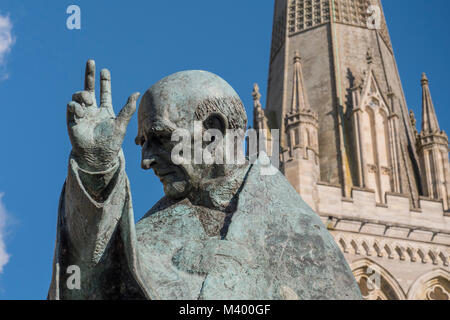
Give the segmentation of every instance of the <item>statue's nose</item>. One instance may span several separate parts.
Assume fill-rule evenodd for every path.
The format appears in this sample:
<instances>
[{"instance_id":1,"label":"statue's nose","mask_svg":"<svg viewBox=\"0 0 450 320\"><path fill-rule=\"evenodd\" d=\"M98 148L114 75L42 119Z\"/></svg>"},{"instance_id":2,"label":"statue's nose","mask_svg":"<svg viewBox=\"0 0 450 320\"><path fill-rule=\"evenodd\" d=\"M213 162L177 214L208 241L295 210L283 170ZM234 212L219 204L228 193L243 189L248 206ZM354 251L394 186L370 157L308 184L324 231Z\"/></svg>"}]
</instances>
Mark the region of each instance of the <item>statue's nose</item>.
<instances>
[{"instance_id":1,"label":"statue's nose","mask_svg":"<svg viewBox=\"0 0 450 320\"><path fill-rule=\"evenodd\" d=\"M149 159L144 159L141 161L141 165L142 169L147 170L151 169L156 163L155 159L153 158Z\"/></svg>"}]
</instances>

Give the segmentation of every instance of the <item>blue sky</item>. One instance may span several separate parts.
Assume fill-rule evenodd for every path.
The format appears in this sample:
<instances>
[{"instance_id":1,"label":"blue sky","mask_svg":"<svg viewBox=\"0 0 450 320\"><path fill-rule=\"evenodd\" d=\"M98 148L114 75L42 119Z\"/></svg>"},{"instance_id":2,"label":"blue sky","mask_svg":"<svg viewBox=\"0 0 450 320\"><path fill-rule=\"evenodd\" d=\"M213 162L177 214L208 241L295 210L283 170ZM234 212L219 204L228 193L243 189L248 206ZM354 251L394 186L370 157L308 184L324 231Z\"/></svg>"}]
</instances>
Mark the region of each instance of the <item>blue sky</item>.
<instances>
[{"instance_id":1,"label":"blue sky","mask_svg":"<svg viewBox=\"0 0 450 320\"><path fill-rule=\"evenodd\" d=\"M177 71L189 69L204 69L220 75L234 87L241 97L251 118L252 97L251 92L253 83L258 81L265 102L273 9L273 0L256 0L126 1L32 1L2 0L0 6L0 51L0 148L0 250L0 299L42 299L46 297L50 280L56 229L56 218L59 195L66 175L70 144L66 133L65 116L66 105L73 92L83 89L84 67L86 59L95 58L98 71L105 67L111 69L113 100L116 111L120 110L131 93L137 91L145 92L151 85L163 77ZM449 70L450 43L449 30L450 1L446 0L384 0L384 7L409 107L414 110L419 120L421 103L420 75L424 70L428 74L434 101L442 129L450 133L450 85ZM139 166L140 150L133 142L137 129L136 116L130 123L124 145L128 174L132 187L135 214L138 219L162 196L162 187L152 173L142 171ZM67 30L66 25L66 8L71 4L80 5L82 20L81 30ZM1 268L3 239L10 261ZM13 27L10 39L7 31L9 26ZM6 214L6 225L2 226Z\"/></svg>"}]
</instances>

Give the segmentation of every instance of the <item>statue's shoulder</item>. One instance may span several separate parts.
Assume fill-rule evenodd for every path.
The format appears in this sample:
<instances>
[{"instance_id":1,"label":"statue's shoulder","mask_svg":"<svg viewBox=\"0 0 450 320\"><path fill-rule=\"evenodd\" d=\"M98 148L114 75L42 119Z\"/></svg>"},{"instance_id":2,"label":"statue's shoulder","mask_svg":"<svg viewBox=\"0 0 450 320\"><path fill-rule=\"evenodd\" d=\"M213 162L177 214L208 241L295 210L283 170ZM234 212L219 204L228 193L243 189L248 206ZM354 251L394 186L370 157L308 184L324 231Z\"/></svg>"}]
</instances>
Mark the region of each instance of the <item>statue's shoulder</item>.
<instances>
[{"instance_id":1,"label":"statue's shoulder","mask_svg":"<svg viewBox=\"0 0 450 320\"><path fill-rule=\"evenodd\" d=\"M294 209L306 211L311 214L315 214L312 210L304 201L282 173L276 168L271 165L267 165L258 160L251 166L249 171L247 174L244 185L240 194L240 199L248 199L247 203L255 204L257 202L263 204L267 207L271 207L273 206Z\"/></svg>"},{"instance_id":2,"label":"statue's shoulder","mask_svg":"<svg viewBox=\"0 0 450 320\"><path fill-rule=\"evenodd\" d=\"M243 187L239 195L239 203L237 212L233 215L233 222L238 222L245 225L250 229L255 228L255 232L263 230L277 230L278 233L283 234L287 232L292 232L302 234L305 229L316 230L328 240L330 239L328 232L324 232L323 224L319 216L302 198L281 172L274 167L268 168L257 161L250 169L248 173Z\"/></svg>"},{"instance_id":3,"label":"statue's shoulder","mask_svg":"<svg viewBox=\"0 0 450 320\"><path fill-rule=\"evenodd\" d=\"M174 200L165 196L159 200L140 220L141 221L153 216L157 215L159 213L164 211L169 212L176 212L181 214L188 213L192 210L187 210L193 207L189 200L186 198L179 200Z\"/></svg>"},{"instance_id":4,"label":"statue's shoulder","mask_svg":"<svg viewBox=\"0 0 450 320\"><path fill-rule=\"evenodd\" d=\"M153 215L170 207L177 203L173 200L168 198L168 197L165 196L159 200L144 216L142 219L148 218L148 217Z\"/></svg>"}]
</instances>

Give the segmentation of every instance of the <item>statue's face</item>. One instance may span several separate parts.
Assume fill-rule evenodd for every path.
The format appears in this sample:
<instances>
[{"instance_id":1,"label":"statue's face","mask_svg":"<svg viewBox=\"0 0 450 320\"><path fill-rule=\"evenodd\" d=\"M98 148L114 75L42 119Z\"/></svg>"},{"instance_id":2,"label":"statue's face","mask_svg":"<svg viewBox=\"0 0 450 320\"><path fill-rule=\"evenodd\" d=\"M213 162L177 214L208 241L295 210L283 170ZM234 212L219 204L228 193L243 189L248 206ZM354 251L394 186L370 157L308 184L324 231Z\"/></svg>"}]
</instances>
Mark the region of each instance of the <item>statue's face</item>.
<instances>
[{"instance_id":1,"label":"statue's face","mask_svg":"<svg viewBox=\"0 0 450 320\"><path fill-rule=\"evenodd\" d=\"M186 163L175 165L172 159L172 150L180 141L171 142L173 132L178 129L190 131L193 145L194 135L194 121L198 120L195 115L198 105L210 97L226 97L239 98L232 88L222 79L212 74L201 71L187 71L170 76L160 81L146 92L142 98L139 108L138 116L139 120L139 132L136 141L142 148L142 156L141 167L146 170L152 169L164 185L164 191L167 197L175 199L186 197L191 193L198 191L202 181L215 178L218 171L217 165L196 164ZM200 119L205 123L205 119Z\"/></svg>"},{"instance_id":2,"label":"statue's face","mask_svg":"<svg viewBox=\"0 0 450 320\"><path fill-rule=\"evenodd\" d=\"M165 194L170 198L177 199L185 197L191 193L200 190L202 181L210 181L216 177L220 171L217 167L223 167L223 165L194 164L193 156L190 162L183 162L180 164L174 164L172 157L172 150L180 141L172 141L172 135L175 130L182 129L191 133L191 152L194 145L194 137L193 133L194 121L185 121L189 117L189 113L183 116L181 121L174 116L180 110L172 110L172 112L165 112L164 108L156 107L154 116L148 118L142 125L143 138L140 142L142 149L142 156L141 167L145 170L153 169L154 173L158 176L164 187ZM207 130L203 126L201 130Z\"/></svg>"},{"instance_id":3,"label":"statue's face","mask_svg":"<svg viewBox=\"0 0 450 320\"><path fill-rule=\"evenodd\" d=\"M158 114L158 117L147 122L148 125L143 129L142 152L142 156L141 167L145 170L153 169L155 175L159 178L163 185L165 194L170 198L178 199L187 196L193 188L193 182L196 181L197 172L191 165L175 165L171 158L172 150L176 143L171 141L172 134L176 129L183 128L176 123L172 122L169 116L165 114Z\"/></svg>"}]
</instances>

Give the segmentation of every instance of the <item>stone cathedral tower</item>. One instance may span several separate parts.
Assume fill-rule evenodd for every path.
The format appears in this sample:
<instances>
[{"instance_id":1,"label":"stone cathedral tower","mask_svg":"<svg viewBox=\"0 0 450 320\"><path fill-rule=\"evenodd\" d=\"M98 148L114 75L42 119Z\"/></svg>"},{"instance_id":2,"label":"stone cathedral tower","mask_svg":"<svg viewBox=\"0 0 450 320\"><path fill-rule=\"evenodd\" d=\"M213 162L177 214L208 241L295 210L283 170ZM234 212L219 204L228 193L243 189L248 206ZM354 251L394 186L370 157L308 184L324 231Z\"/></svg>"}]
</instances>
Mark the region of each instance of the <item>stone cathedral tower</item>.
<instances>
[{"instance_id":1,"label":"stone cathedral tower","mask_svg":"<svg viewBox=\"0 0 450 320\"><path fill-rule=\"evenodd\" d=\"M309 205L320 215L340 246L353 270L365 299L450 299L449 257L450 253L450 173L448 139L446 134L440 130L427 79L424 74L421 81L423 93L423 121L421 133L417 131L414 115L408 110L380 0L275 0L275 7L266 108L262 110L259 92L254 91L256 120L254 124L256 129L280 129L281 147L281 169L291 183Z\"/></svg>"}]
</instances>

